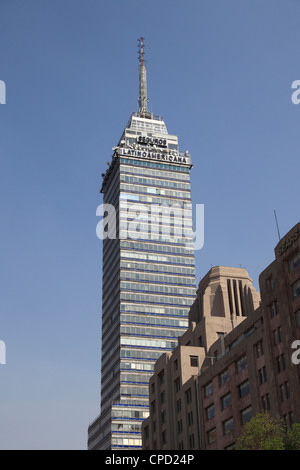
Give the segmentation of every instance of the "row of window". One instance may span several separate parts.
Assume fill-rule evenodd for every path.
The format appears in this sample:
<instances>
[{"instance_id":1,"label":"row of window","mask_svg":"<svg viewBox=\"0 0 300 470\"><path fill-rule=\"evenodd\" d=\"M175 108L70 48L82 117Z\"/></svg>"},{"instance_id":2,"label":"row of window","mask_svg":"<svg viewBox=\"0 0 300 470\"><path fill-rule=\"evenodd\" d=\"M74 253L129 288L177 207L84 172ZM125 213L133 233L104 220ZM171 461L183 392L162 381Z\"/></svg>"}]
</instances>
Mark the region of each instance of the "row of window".
<instances>
[{"instance_id":1,"label":"row of window","mask_svg":"<svg viewBox=\"0 0 300 470\"><path fill-rule=\"evenodd\" d=\"M141 447L142 445L142 441L141 439L133 438L127 439L129 438L121 438L117 437L119 438L112 438L112 446L115 447Z\"/></svg>"},{"instance_id":2,"label":"row of window","mask_svg":"<svg viewBox=\"0 0 300 470\"><path fill-rule=\"evenodd\" d=\"M134 338L122 337L121 338L120 340L121 346L130 346L140 348L152 348L156 349L159 348L174 349L177 345L177 341L167 341L151 340Z\"/></svg>"},{"instance_id":3,"label":"row of window","mask_svg":"<svg viewBox=\"0 0 300 470\"><path fill-rule=\"evenodd\" d=\"M188 320L184 320L169 318L154 317L146 315L125 315L121 314L121 323L131 323L137 325L142 325L140 324L168 327L173 329L175 327L180 327L186 329L188 328ZM170 336L173 330L169 330Z\"/></svg>"},{"instance_id":4,"label":"row of window","mask_svg":"<svg viewBox=\"0 0 300 470\"><path fill-rule=\"evenodd\" d=\"M170 256L166 255L165 256L161 255L157 255L150 253L143 252L139 252L136 250L132 251L128 251L122 250L121 253L121 259L127 258L137 260L146 260L150 262L165 263L176 265L185 265L194 266L194 261L193 257L187 257L186 254L180 257L174 256L175 255Z\"/></svg>"},{"instance_id":5,"label":"row of window","mask_svg":"<svg viewBox=\"0 0 300 470\"><path fill-rule=\"evenodd\" d=\"M149 327L132 326L122 325L121 328L121 334L135 335L140 336L146 336L164 338L171 338L176 339L184 333L183 329L178 330L176 329L164 329L160 328L156 329Z\"/></svg>"},{"instance_id":6,"label":"row of window","mask_svg":"<svg viewBox=\"0 0 300 470\"><path fill-rule=\"evenodd\" d=\"M179 204L170 204L170 202L164 205L156 204L150 204L135 202L120 201L120 214L119 219L121 228L128 228L125 222L132 221L142 224L151 223L152 230L158 232L158 229L154 226L168 222L168 225L174 227L187 227L192 228L192 208L189 203L188 207L181 208Z\"/></svg>"},{"instance_id":7,"label":"row of window","mask_svg":"<svg viewBox=\"0 0 300 470\"><path fill-rule=\"evenodd\" d=\"M294 284L293 282L292 289L292 294L294 299L299 296L300 296L300 279L298 279Z\"/></svg>"},{"instance_id":8,"label":"row of window","mask_svg":"<svg viewBox=\"0 0 300 470\"><path fill-rule=\"evenodd\" d=\"M190 177L188 173L183 173L168 171L153 169L144 168L138 167L134 167L131 165L122 165L121 163L120 168L120 172L123 173L127 173L136 175L141 176L147 176L168 179L173 179L177 181L189 181Z\"/></svg>"},{"instance_id":9,"label":"row of window","mask_svg":"<svg viewBox=\"0 0 300 470\"><path fill-rule=\"evenodd\" d=\"M191 248L187 246L181 247L170 245L163 244L147 243L145 242L141 243L137 241L133 241L121 240L120 244L121 248L130 249L137 251L140 250L149 252L170 253L177 254L181 254L187 256L194 256Z\"/></svg>"},{"instance_id":10,"label":"row of window","mask_svg":"<svg viewBox=\"0 0 300 470\"><path fill-rule=\"evenodd\" d=\"M279 314L279 306L277 301L273 301L268 307L269 314L271 319L275 317L275 316ZM300 295L300 280L299 280L292 286L293 290L293 294L294 298ZM295 318L296 326L299 327L300 325L300 309L298 309L295 313ZM278 342L282 341L281 327L279 327L280 331L278 331ZM274 338L274 344L279 344L277 343L276 343Z\"/></svg>"},{"instance_id":11,"label":"row of window","mask_svg":"<svg viewBox=\"0 0 300 470\"><path fill-rule=\"evenodd\" d=\"M236 371L237 373L241 371L247 367L247 360L246 356L242 356L236 363ZM228 382L230 377L229 371L227 368L226 370L219 374L219 384L222 385ZM211 382L204 387L204 393L206 397L212 394L213 392L213 383Z\"/></svg>"},{"instance_id":12,"label":"row of window","mask_svg":"<svg viewBox=\"0 0 300 470\"><path fill-rule=\"evenodd\" d=\"M190 296L195 297L196 291L195 293L195 288L192 289L188 287L178 287L174 286L149 284L131 282L121 281L120 286L121 290L140 292L146 292L150 294L154 293L165 294L170 294L183 295L187 297Z\"/></svg>"},{"instance_id":13,"label":"row of window","mask_svg":"<svg viewBox=\"0 0 300 470\"><path fill-rule=\"evenodd\" d=\"M121 165L122 163L135 167L156 168L163 169L161 170L173 171L183 173L189 173L189 169L188 167L172 165L165 164L158 162L154 162L142 160L135 160L124 158L120 158L120 160Z\"/></svg>"},{"instance_id":14,"label":"row of window","mask_svg":"<svg viewBox=\"0 0 300 470\"><path fill-rule=\"evenodd\" d=\"M238 390L239 397L241 398L249 394L250 393L250 389L249 380L246 380L237 386ZM228 407L232 405L232 397L231 392L227 393L227 394L220 398L221 402L221 409L223 410ZM215 415L215 405L213 402L212 404L208 406L205 410L206 418L207 420L212 419ZM210 393L212 393L211 390Z\"/></svg>"},{"instance_id":15,"label":"row of window","mask_svg":"<svg viewBox=\"0 0 300 470\"><path fill-rule=\"evenodd\" d=\"M195 279L195 270L192 268L183 267L177 266L175 269L173 265L158 265L150 263L135 262L133 261L129 262L124 260L120 263L121 269L124 268L130 270L140 271L145 272L154 272L160 274L167 274L169 273L173 275L188 276L193 276Z\"/></svg>"},{"instance_id":16,"label":"row of window","mask_svg":"<svg viewBox=\"0 0 300 470\"><path fill-rule=\"evenodd\" d=\"M174 200L182 199L186 201L190 201L191 199L190 195L190 191L183 192L178 190L162 189L160 189L156 191L157 196L158 195L166 196L168 197L176 199ZM121 183L120 184L120 190L126 192L131 192L139 194L148 195L150 194L147 191L146 186L141 186L133 184Z\"/></svg>"},{"instance_id":17,"label":"row of window","mask_svg":"<svg viewBox=\"0 0 300 470\"><path fill-rule=\"evenodd\" d=\"M140 424L128 423L113 423L111 427L113 433L114 432L118 433L133 432L140 432Z\"/></svg>"},{"instance_id":18,"label":"row of window","mask_svg":"<svg viewBox=\"0 0 300 470\"><path fill-rule=\"evenodd\" d=\"M111 415L112 419L134 419L138 420L145 419L149 416L149 411L136 410L121 408L123 409L116 409L112 408L112 410Z\"/></svg>"},{"instance_id":19,"label":"row of window","mask_svg":"<svg viewBox=\"0 0 300 470\"><path fill-rule=\"evenodd\" d=\"M143 397L148 397L149 391L149 390L148 386L138 386L140 387L134 386L129 386L121 385L121 392L120 392L122 396L126 396Z\"/></svg>"},{"instance_id":20,"label":"row of window","mask_svg":"<svg viewBox=\"0 0 300 470\"><path fill-rule=\"evenodd\" d=\"M154 361L160 357L162 353L160 352L162 351L154 351L136 350L121 348L120 355L121 353L121 359L126 359L128 358L148 360Z\"/></svg>"},{"instance_id":21,"label":"row of window","mask_svg":"<svg viewBox=\"0 0 300 470\"><path fill-rule=\"evenodd\" d=\"M121 303L120 308L120 312L132 312L150 314L158 314L171 316L188 317L189 308L177 308L165 306L163 307L159 306L145 305L138 305L126 303Z\"/></svg>"},{"instance_id":22,"label":"row of window","mask_svg":"<svg viewBox=\"0 0 300 470\"><path fill-rule=\"evenodd\" d=\"M138 223L136 226L134 221L134 228L129 223L128 228L123 228L120 232L120 239L124 240L138 240L144 244L149 241L159 243L157 244L172 246L172 245L184 247L187 249L193 249L194 245L194 238L192 228L184 229L180 229L176 230L176 234L172 228L170 230L163 225L161 229L156 231L152 230L147 230L147 224Z\"/></svg>"},{"instance_id":23,"label":"row of window","mask_svg":"<svg viewBox=\"0 0 300 470\"><path fill-rule=\"evenodd\" d=\"M191 306L191 299L182 297L183 298L175 297L159 296L159 294L155 295L142 294L138 294L127 292L121 292L120 297L123 302L127 300L132 302L132 301L149 303L150 302L163 305L175 305L179 306L182 305Z\"/></svg>"},{"instance_id":24,"label":"row of window","mask_svg":"<svg viewBox=\"0 0 300 470\"><path fill-rule=\"evenodd\" d=\"M129 201L137 201L141 203L152 203L156 204L169 205L171 201L171 198L160 197L162 190L156 190L156 194L145 192L147 193L137 194L130 193L130 189L128 187L128 192L120 192L120 199L126 199ZM184 198L183 202L180 198L172 199L172 203L173 201L183 209L187 208L192 204L190 198L187 203Z\"/></svg>"},{"instance_id":25,"label":"row of window","mask_svg":"<svg viewBox=\"0 0 300 470\"><path fill-rule=\"evenodd\" d=\"M188 249L192 249L194 246L194 238L192 228L186 229L176 229L176 234L173 229L166 229L166 226L162 226L162 229L156 231L152 230L147 230L147 225L139 223L133 227L129 223L128 228L123 228L120 232L120 238L123 240L138 240L144 244L149 241L155 241L156 243L165 245L172 246L172 245L185 247Z\"/></svg>"},{"instance_id":26,"label":"row of window","mask_svg":"<svg viewBox=\"0 0 300 470\"><path fill-rule=\"evenodd\" d=\"M131 176L124 174L120 174L120 181L123 182L132 184L145 185L152 187L155 191L156 193L156 185L159 189L161 187L168 188L186 190L190 190L190 183L183 183L172 181L151 178L147 178L135 176Z\"/></svg>"},{"instance_id":27,"label":"row of window","mask_svg":"<svg viewBox=\"0 0 300 470\"><path fill-rule=\"evenodd\" d=\"M222 422L223 435L225 435L233 431L234 429L234 422L233 417L230 417ZM241 424L243 425L247 423L252 417L252 409L251 405L240 412L240 416ZM211 444L216 441L217 437L217 431L216 426L208 431L206 435L207 437L207 444Z\"/></svg>"},{"instance_id":28,"label":"row of window","mask_svg":"<svg viewBox=\"0 0 300 470\"><path fill-rule=\"evenodd\" d=\"M174 284L177 286L183 285L186 286L195 286L195 278L191 277L187 277L177 276L174 274L170 274L167 276L163 274L153 274L141 273L133 271L127 271L121 270L120 275L121 280L131 281L148 282L170 284Z\"/></svg>"},{"instance_id":29,"label":"row of window","mask_svg":"<svg viewBox=\"0 0 300 470\"><path fill-rule=\"evenodd\" d=\"M300 265L300 252L297 252L296 254L292 256L292 258L288 261L289 271L292 272Z\"/></svg>"},{"instance_id":30,"label":"row of window","mask_svg":"<svg viewBox=\"0 0 300 470\"><path fill-rule=\"evenodd\" d=\"M145 385L145 383L148 385L150 378L152 374L146 371L145 371L141 373L130 373L122 372L120 378L121 382L128 382Z\"/></svg>"},{"instance_id":31,"label":"row of window","mask_svg":"<svg viewBox=\"0 0 300 470\"><path fill-rule=\"evenodd\" d=\"M140 362L132 362L121 361L120 371L121 370L127 370L146 371L151 371L152 373L154 372L154 368L152 364Z\"/></svg>"}]
</instances>

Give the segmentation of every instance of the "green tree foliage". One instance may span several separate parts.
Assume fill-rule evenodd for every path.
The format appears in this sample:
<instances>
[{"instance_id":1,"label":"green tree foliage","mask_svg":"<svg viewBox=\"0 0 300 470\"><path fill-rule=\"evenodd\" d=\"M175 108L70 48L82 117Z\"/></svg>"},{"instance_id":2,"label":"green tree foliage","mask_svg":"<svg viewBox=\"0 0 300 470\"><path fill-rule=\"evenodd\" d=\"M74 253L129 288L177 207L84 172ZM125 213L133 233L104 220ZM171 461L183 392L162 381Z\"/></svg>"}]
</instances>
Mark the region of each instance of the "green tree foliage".
<instances>
[{"instance_id":1,"label":"green tree foliage","mask_svg":"<svg viewBox=\"0 0 300 470\"><path fill-rule=\"evenodd\" d=\"M282 420L272 418L265 410L254 415L251 420L243 426L242 432L236 443L235 448L237 450L285 450L285 441L286 433L284 424Z\"/></svg>"},{"instance_id":2,"label":"green tree foliage","mask_svg":"<svg viewBox=\"0 0 300 470\"><path fill-rule=\"evenodd\" d=\"M285 448L288 450L300 450L300 423L294 423L289 429L287 432L286 439L286 443Z\"/></svg>"}]
</instances>

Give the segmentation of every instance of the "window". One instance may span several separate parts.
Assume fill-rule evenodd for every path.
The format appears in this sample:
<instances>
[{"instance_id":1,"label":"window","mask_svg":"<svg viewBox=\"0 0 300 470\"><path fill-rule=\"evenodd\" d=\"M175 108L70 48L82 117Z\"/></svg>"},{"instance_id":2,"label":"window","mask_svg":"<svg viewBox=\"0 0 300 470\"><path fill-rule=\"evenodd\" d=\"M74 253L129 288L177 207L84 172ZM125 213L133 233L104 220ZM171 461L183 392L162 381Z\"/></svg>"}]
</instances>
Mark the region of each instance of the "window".
<instances>
[{"instance_id":1,"label":"window","mask_svg":"<svg viewBox=\"0 0 300 470\"><path fill-rule=\"evenodd\" d=\"M283 354L280 356L276 357L277 369L277 371L278 373L286 369L286 360L284 354Z\"/></svg>"},{"instance_id":2,"label":"window","mask_svg":"<svg viewBox=\"0 0 300 470\"><path fill-rule=\"evenodd\" d=\"M189 449L194 449L195 444L194 441L194 434L193 434L189 436Z\"/></svg>"},{"instance_id":3,"label":"window","mask_svg":"<svg viewBox=\"0 0 300 470\"><path fill-rule=\"evenodd\" d=\"M282 330L280 326L275 330L273 330L273 337L274 345L275 345L279 344L282 340Z\"/></svg>"},{"instance_id":4,"label":"window","mask_svg":"<svg viewBox=\"0 0 300 470\"><path fill-rule=\"evenodd\" d=\"M154 413L155 413L156 409L156 405L155 401L152 401L151 404L151 412Z\"/></svg>"},{"instance_id":5,"label":"window","mask_svg":"<svg viewBox=\"0 0 300 470\"><path fill-rule=\"evenodd\" d=\"M210 406L206 408L206 416L208 420L213 418L215 415L215 411L214 404L210 405Z\"/></svg>"},{"instance_id":6,"label":"window","mask_svg":"<svg viewBox=\"0 0 300 470\"><path fill-rule=\"evenodd\" d=\"M271 291L274 289L274 281L272 276L270 276L266 281L267 290L270 292Z\"/></svg>"},{"instance_id":7,"label":"window","mask_svg":"<svg viewBox=\"0 0 300 470\"><path fill-rule=\"evenodd\" d=\"M178 399L176 402L176 406L177 412L180 412L181 410L181 399Z\"/></svg>"},{"instance_id":8,"label":"window","mask_svg":"<svg viewBox=\"0 0 300 470\"><path fill-rule=\"evenodd\" d=\"M237 363L237 372L239 372L243 370L243 369L247 367L247 361L246 356L243 356Z\"/></svg>"},{"instance_id":9,"label":"window","mask_svg":"<svg viewBox=\"0 0 300 470\"><path fill-rule=\"evenodd\" d=\"M151 385L151 393L153 394L155 391L155 385L153 382Z\"/></svg>"},{"instance_id":10,"label":"window","mask_svg":"<svg viewBox=\"0 0 300 470\"><path fill-rule=\"evenodd\" d=\"M160 400L161 404L165 403L165 391L162 391L160 395Z\"/></svg>"},{"instance_id":11,"label":"window","mask_svg":"<svg viewBox=\"0 0 300 470\"><path fill-rule=\"evenodd\" d=\"M190 356L190 366L193 367L198 367L198 356Z\"/></svg>"},{"instance_id":12,"label":"window","mask_svg":"<svg viewBox=\"0 0 300 470\"><path fill-rule=\"evenodd\" d=\"M280 388L280 391L281 401L285 401L286 398L284 385L282 383L279 388Z\"/></svg>"},{"instance_id":13,"label":"window","mask_svg":"<svg viewBox=\"0 0 300 470\"><path fill-rule=\"evenodd\" d=\"M260 384L262 384L267 381L267 375L266 368L264 365L263 368L258 370L258 372Z\"/></svg>"},{"instance_id":14,"label":"window","mask_svg":"<svg viewBox=\"0 0 300 470\"><path fill-rule=\"evenodd\" d=\"M222 409L224 409L232 404L232 402L231 393L229 393L227 394L221 398L221 401Z\"/></svg>"},{"instance_id":15,"label":"window","mask_svg":"<svg viewBox=\"0 0 300 470\"><path fill-rule=\"evenodd\" d=\"M293 298L295 298L299 296L300 294L300 279L298 279L292 286L292 290Z\"/></svg>"},{"instance_id":16,"label":"window","mask_svg":"<svg viewBox=\"0 0 300 470\"><path fill-rule=\"evenodd\" d=\"M149 426L146 426L144 429L144 435L145 439L148 439L149 437Z\"/></svg>"},{"instance_id":17,"label":"window","mask_svg":"<svg viewBox=\"0 0 300 470\"><path fill-rule=\"evenodd\" d=\"M262 407L264 410L268 410L270 409L270 405L269 394L265 394L267 395L261 397L262 399Z\"/></svg>"},{"instance_id":18,"label":"window","mask_svg":"<svg viewBox=\"0 0 300 470\"><path fill-rule=\"evenodd\" d=\"M189 412L187 418L188 416L188 426L191 426L193 423L193 412L191 411Z\"/></svg>"},{"instance_id":19,"label":"window","mask_svg":"<svg viewBox=\"0 0 300 470\"><path fill-rule=\"evenodd\" d=\"M211 444L216 441L216 428L215 428L211 429L211 430L207 432L207 443L210 444Z\"/></svg>"},{"instance_id":20,"label":"window","mask_svg":"<svg viewBox=\"0 0 300 470\"><path fill-rule=\"evenodd\" d=\"M286 368L286 359L284 354L282 354L281 357L282 369L285 370Z\"/></svg>"},{"instance_id":21,"label":"window","mask_svg":"<svg viewBox=\"0 0 300 470\"><path fill-rule=\"evenodd\" d=\"M180 389L180 381L179 377L177 378L176 378L174 382L175 392L177 393Z\"/></svg>"},{"instance_id":22,"label":"window","mask_svg":"<svg viewBox=\"0 0 300 470\"><path fill-rule=\"evenodd\" d=\"M229 371L228 370L224 371L224 372L220 374L220 383L221 385L224 384L229 381Z\"/></svg>"},{"instance_id":23,"label":"window","mask_svg":"<svg viewBox=\"0 0 300 470\"><path fill-rule=\"evenodd\" d=\"M277 300L273 302L272 303L272 304L268 306L270 307L268 307L270 312L270 318L272 319L273 317L279 313L279 305Z\"/></svg>"},{"instance_id":24,"label":"window","mask_svg":"<svg viewBox=\"0 0 300 470\"><path fill-rule=\"evenodd\" d=\"M251 406L241 411L241 421L243 425L247 423L247 422L251 420L252 416L252 408Z\"/></svg>"},{"instance_id":25,"label":"window","mask_svg":"<svg viewBox=\"0 0 300 470\"><path fill-rule=\"evenodd\" d=\"M205 397L206 397L212 394L213 392L213 383L211 382L205 386Z\"/></svg>"},{"instance_id":26,"label":"window","mask_svg":"<svg viewBox=\"0 0 300 470\"><path fill-rule=\"evenodd\" d=\"M290 392L289 383L287 382L285 382L286 396L288 399L290 396Z\"/></svg>"},{"instance_id":27,"label":"window","mask_svg":"<svg viewBox=\"0 0 300 470\"><path fill-rule=\"evenodd\" d=\"M186 403L189 404L190 404L192 400L192 396L191 389L190 387L185 393L186 399Z\"/></svg>"},{"instance_id":28,"label":"window","mask_svg":"<svg viewBox=\"0 0 300 470\"><path fill-rule=\"evenodd\" d=\"M163 425L166 421L166 410L164 410L161 414L161 422Z\"/></svg>"},{"instance_id":29,"label":"window","mask_svg":"<svg viewBox=\"0 0 300 470\"><path fill-rule=\"evenodd\" d=\"M281 370L281 362L280 357L279 355L276 359L277 367L277 372L279 373Z\"/></svg>"},{"instance_id":30,"label":"window","mask_svg":"<svg viewBox=\"0 0 300 470\"><path fill-rule=\"evenodd\" d=\"M299 309L295 312L296 326L299 327L300 327L300 309Z\"/></svg>"},{"instance_id":31,"label":"window","mask_svg":"<svg viewBox=\"0 0 300 470\"><path fill-rule=\"evenodd\" d=\"M167 432L165 429L162 433L162 442L164 445L167 441Z\"/></svg>"},{"instance_id":32,"label":"window","mask_svg":"<svg viewBox=\"0 0 300 470\"><path fill-rule=\"evenodd\" d=\"M281 401L285 401L286 400L290 397L290 393L289 384L290 383L286 382L285 383L280 385L280 391Z\"/></svg>"},{"instance_id":33,"label":"window","mask_svg":"<svg viewBox=\"0 0 300 470\"><path fill-rule=\"evenodd\" d=\"M257 358L261 357L264 353L263 347L263 343L264 342L260 341L256 344L256 354Z\"/></svg>"},{"instance_id":34,"label":"window","mask_svg":"<svg viewBox=\"0 0 300 470\"><path fill-rule=\"evenodd\" d=\"M177 371L178 369L178 361L179 360L175 359L174 364L174 370Z\"/></svg>"},{"instance_id":35,"label":"window","mask_svg":"<svg viewBox=\"0 0 300 470\"><path fill-rule=\"evenodd\" d=\"M233 425L233 419L232 417L223 422L223 434L225 435L233 431L234 426Z\"/></svg>"},{"instance_id":36,"label":"window","mask_svg":"<svg viewBox=\"0 0 300 470\"><path fill-rule=\"evenodd\" d=\"M164 370L163 370L158 374L159 383L161 386L164 382Z\"/></svg>"},{"instance_id":37,"label":"window","mask_svg":"<svg viewBox=\"0 0 300 470\"><path fill-rule=\"evenodd\" d=\"M296 267L300 265L300 252L298 252L290 259L288 263L289 267L289 271L291 272L295 270L296 268Z\"/></svg>"},{"instance_id":38,"label":"window","mask_svg":"<svg viewBox=\"0 0 300 470\"><path fill-rule=\"evenodd\" d=\"M178 421L177 424L178 434L181 434L182 432L182 420Z\"/></svg>"},{"instance_id":39,"label":"window","mask_svg":"<svg viewBox=\"0 0 300 470\"><path fill-rule=\"evenodd\" d=\"M238 387L239 393L239 397L241 398L249 394L250 390L249 386L249 382L247 379L245 382L241 383Z\"/></svg>"}]
</instances>

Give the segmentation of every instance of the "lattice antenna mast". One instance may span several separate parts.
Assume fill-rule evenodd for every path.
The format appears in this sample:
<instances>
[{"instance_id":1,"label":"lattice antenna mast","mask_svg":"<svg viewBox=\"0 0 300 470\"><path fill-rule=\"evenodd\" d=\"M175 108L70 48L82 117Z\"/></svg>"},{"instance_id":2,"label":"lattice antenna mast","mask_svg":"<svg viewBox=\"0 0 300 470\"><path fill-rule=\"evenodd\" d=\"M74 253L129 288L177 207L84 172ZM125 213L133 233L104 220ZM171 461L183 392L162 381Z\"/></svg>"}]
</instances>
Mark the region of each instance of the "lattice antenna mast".
<instances>
[{"instance_id":1,"label":"lattice antenna mast","mask_svg":"<svg viewBox=\"0 0 300 470\"><path fill-rule=\"evenodd\" d=\"M138 47L139 69L139 110L138 112L139 116L147 117L151 117L151 114L148 109L147 87L146 68L144 57L144 39L142 36L138 41Z\"/></svg>"}]
</instances>

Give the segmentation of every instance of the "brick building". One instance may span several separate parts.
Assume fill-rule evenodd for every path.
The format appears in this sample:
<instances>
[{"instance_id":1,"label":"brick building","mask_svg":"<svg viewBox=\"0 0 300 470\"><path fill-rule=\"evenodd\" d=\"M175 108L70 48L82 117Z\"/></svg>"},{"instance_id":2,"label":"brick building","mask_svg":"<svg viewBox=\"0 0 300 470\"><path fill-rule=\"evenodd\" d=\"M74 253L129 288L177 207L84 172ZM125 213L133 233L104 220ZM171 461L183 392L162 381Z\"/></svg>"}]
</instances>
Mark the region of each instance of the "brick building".
<instances>
[{"instance_id":1,"label":"brick building","mask_svg":"<svg viewBox=\"0 0 300 470\"><path fill-rule=\"evenodd\" d=\"M259 411L266 408L273 417L283 417L287 426L300 421L300 367L292 362L292 343L300 337L300 224L298 224L275 246L275 260L261 274L259 280L261 295L255 290L246 271L232 268L215 267L200 282L196 300L191 308L189 329L179 340L178 346L171 352L162 355L155 364L155 372L149 384L150 415L142 424L143 448L164 450L181 449L232 449L241 431L241 427Z\"/></svg>"}]
</instances>

